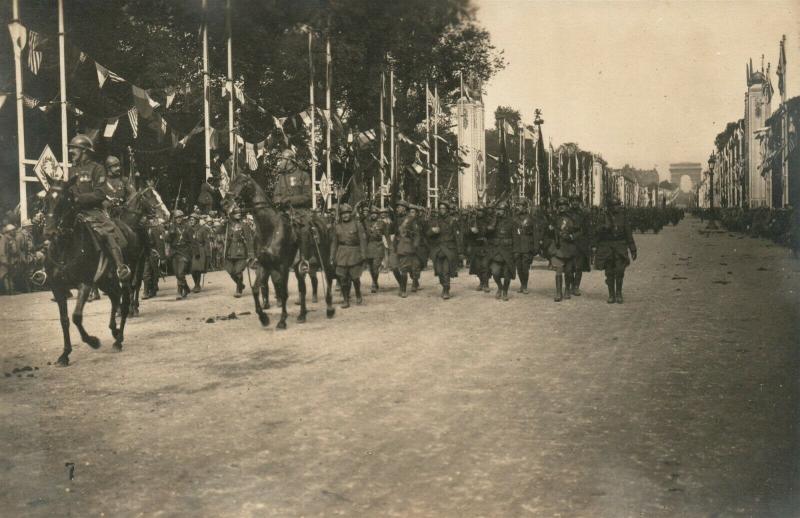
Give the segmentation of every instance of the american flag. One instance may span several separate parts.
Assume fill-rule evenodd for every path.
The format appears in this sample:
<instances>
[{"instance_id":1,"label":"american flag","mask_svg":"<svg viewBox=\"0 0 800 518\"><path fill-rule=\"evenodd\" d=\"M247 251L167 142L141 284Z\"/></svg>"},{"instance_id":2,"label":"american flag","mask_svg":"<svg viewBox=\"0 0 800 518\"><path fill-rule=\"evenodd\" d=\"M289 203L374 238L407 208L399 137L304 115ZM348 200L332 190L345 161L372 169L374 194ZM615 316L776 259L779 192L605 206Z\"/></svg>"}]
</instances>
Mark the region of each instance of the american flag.
<instances>
[{"instance_id":1,"label":"american flag","mask_svg":"<svg viewBox=\"0 0 800 518\"><path fill-rule=\"evenodd\" d=\"M28 46L29 50L28 55L28 65L33 74L38 75L42 60L42 52L35 49L41 40L39 35L36 31L29 30L28 37Z\"/></svg>"},{"instance_id":2,"label":"american flag","mask_svg":"<svg viewBox=\"0 0 800 518\"><path fill-rule=\"evenodd\" d=\"M134 139L136 139L138 135L138 113L135 107L128 110L128 116L133 136Z\"/></svg>"}]
</instances>

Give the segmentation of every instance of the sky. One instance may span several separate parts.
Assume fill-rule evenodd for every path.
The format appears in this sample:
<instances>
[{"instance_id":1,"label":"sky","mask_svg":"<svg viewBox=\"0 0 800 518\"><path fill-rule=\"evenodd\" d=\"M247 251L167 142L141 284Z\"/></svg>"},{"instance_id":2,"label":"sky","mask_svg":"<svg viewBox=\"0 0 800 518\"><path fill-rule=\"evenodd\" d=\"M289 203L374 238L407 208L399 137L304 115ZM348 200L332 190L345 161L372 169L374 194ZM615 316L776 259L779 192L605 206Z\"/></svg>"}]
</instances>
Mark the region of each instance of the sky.
<instances>
[{"instance_id":1,"label":"sky","mask_svg":"<svg viewBox=\"0 0 800 518\"><path fill-rule=\"evenodd\" d=\"M800 0L778 1L616 1L476 0L478 23L490 32L493 45L502 50L509 65L484 86L487 121L499 104L519 109L526 123L532 122L535 107L543 110L543 135L555 145L575 141L583 149L601 154L613 168L628 164L641 168L657 168L662 179L669 179L668 164L686 161L706 163L715 138L728 122L743 118L746 86L746 64L751 57L755 68L761 68L761 56L772 65L770 74L775 92L772 102L773 111L780 101L775 73L781 36L786 35L788 97L800 95Z\"/></svg>"}]
</instances>

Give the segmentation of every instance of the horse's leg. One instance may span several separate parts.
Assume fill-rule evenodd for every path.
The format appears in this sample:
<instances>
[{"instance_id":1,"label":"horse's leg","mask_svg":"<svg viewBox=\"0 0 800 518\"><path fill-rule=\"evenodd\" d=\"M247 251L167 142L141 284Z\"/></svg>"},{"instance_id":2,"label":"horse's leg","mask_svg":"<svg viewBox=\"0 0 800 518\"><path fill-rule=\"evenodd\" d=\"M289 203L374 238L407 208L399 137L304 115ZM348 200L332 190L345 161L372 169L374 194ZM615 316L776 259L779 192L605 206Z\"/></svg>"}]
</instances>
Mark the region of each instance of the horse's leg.
<instances>
[{"instance_id":1,"label":"horse's leg","mask_svg":"<svg viewBox=\"0 0 800 518\"><path fill-rule=\"evenodd\" d=\"M251 287L251 291L254 302L256 312L259 318L261 325L265 327L269 325L269 318L262 306L260 299L260 290L267 286L268 279L269 277L265 269L259 267L259 273L256 280L256 283Z\"/></svg>"},{"instance_id":2,"label":"horse's leg","mask_svg":"<svg viewBox=\"0 0 800 518\"><path fill-rule=\"evenodd\" d=\"M280 299L281 305L281 314L280 319L277 325L277 329L287 329L286 320L288 316L287 306L288 294L288 284L289 270L288 266L282 266L280 271L273 271L272 274L273 283ZM278 278L276 281L276 273Z\"/></svg>"},{"instance_id":3,"label":"horse's leg","mask_svg":"<svg viewBox=\"0 0 800 518\"><path fill-rule=\"evenodd\" d=\"M78 329L81 336L82 341L94 349L98 349L101 345L100 341L97 337L89 335L86 331L83 325L83 309L88 298L93 288L93 284L83 283L79 285L76 301L76 305L71 319Z\"/></svg>"},{"instance_id":4,"label":"horse's leg","mask_svg":"<svg viewBox=\"0 0 800 518\"><path fill-rule=\"evenodd\" d=\"M294 269L295 276L297 280L299 296L300 308L300 312L297 318L297 323L304 323L306 320L307 309L306 306L306 291L305 274L300 272L299 267Z\"/></svg>"},{"instance_id":5,"label":"horse's leg","mask_svg":"<svg viewBox=\"0 0 800 518\"><path fill-rule=\"evenodd\" d=\"M63 351L56 363L60 366L69 366L69 356L72 350L70 334L70 323L67 304L67 290L60 288L55 288L52 290L55 299L58 305L63 338Z\"/></svg>"},{"instance_id":6,"label":"horse's leg","mask_svg":"<svg viewBox=\"0 0 800 518\"><path fill-rule=\"evenodd\" d=\"M312 269L310 272L310 281L312 289L312 296L311 303L318 303L318 284L317 271ZM324 271L323 274L324 276Z\"/></svg>"},{"instance_id":7,"label":"horse's leg","mask_svg":"<svg viewBox=\"0 0 800 518\"><path fill-rule=\"evenodd\" d=\"M131 309L131 295L132 291L128 286L123 286L119 291L115 293L115 297L122 300L120 301L122 315L120 322L118 333L114 336L115 340L112 347L112 351L119 352L122 350L122 346L124 339L124 331L128 315Z\"/></svg>"},{"instance_id":8,"label":"horse's leg","mask_svg":"<svg viewBox=\"0 0 800 518\"><path fill-rule=\"evenodd\" d=\"M118 335L117 318L118 312L122 317L122 313L120 313L119 301L119 297L114 291L113 285L109 290L107 294L109 299L111 303L111 309L109 321L109 329L111 330L112 336L116 339ZM108 283L112 285L114 283Z\"/></svg>"},{"instance_id":9,"label":"horse's leg","mask_svg":"<svg viewBox=\"0 0 800 518\"><path fill-rule=\"evenodd\" d=\"M269 294L269 275L265 273L261 278L261 282L259 283L261 291L263 298L263 305L264 309L270 309Z\"/></svg>"},{"instance_id":10,"label":"horse's leg","mask_svg":"<svg viewBox=\"0 0 800 518\"><path fill-rule=\"evenodd\" d=\"M131 315L129 316L135 317L139 316L139 296L142 285L145 265L147 261L147 256L145 255L140 257L135 270L135 276L133 280L130 296Z\"/></svg>"}]
</instances>

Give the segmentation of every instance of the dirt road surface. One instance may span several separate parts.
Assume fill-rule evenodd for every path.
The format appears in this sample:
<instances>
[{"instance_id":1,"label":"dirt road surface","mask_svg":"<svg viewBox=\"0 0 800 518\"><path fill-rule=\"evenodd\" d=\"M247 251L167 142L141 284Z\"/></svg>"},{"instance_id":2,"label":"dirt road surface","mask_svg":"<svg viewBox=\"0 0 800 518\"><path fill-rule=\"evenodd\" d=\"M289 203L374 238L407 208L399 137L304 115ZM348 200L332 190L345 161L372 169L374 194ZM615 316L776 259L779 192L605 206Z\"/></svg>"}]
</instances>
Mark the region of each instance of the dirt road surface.
<instances>
[{"instance_id":1,"label":"dirt road surface","mask_svg":"<svg viewBox=\"0 0 800 518\"><path fill-rule=\"evenodd\" d=\"M463 272L453 284L454 299L442 302L430 271L423 274L423 291L400 300L387 274L382 292L326 321L323 304L314 304L307 324L295 324L296 305L286 331L271 328L260 328L248 298L233 299L233 283L222 273L209 274L204 292L175 302L173 278L163 285L158 298L143 302L141 317L129 322L123 353L111 353L106 300L88 305L87 327L104 341L98 352L77 344L69 368L52 366L61 351L61 333L55 306L46 292L0 298L0 516L370 516L615 517L638 516L800 516L799 475L798 306L800 263L769 242L724 233L703 235L699 221L690 219L657 235L637 235L640 256L626 276L624 305L608 305L601 272L586 274L583 296L557 304L552 301L552 274L536 263L530 295L514 294L508 303L474 290L477 281ZM239 318L205 320L237 312Z\"/></svg>"}]
</instances>

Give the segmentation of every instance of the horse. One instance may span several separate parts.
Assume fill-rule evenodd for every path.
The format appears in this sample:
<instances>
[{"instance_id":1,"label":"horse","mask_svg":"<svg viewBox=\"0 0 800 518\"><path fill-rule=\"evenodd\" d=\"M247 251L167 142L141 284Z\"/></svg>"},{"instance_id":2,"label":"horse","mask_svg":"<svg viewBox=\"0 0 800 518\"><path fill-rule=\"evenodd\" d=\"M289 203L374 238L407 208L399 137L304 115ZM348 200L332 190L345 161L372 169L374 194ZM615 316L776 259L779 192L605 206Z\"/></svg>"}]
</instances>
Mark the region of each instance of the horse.
<instances>
[{"instance_id":1,"label":"horse","mask_svg":"<svg viewBox=\"0 0 800 518\"><path fill-rule=\"evenodd\" d=\"M286 329L289 271L293 269L297 279L300 298L300 313L297 318L297 323L305 323L307 314L305 277L309 263L295 261L299 247L299 240L289 221L275 208L259 185L247 173L240 173L232 180L225 198L226 209L229 214L234 211L237 199L242 200L252 212L255 220L258 246L256 257L264 272L268 272L275 288L276 297L281 306L281 316L276 329ZM331 288L335 272L330 261L330 239L327 233L316 232L313 238L316 257L327 281L325 288L326 314L327 318L333 318L335 311L332 302ZM260 299L261 289L266 282L266 274L251 288L256 310L262 326L269 326L269 317L263 310Z\"/></svg>"},{"instance_id":2,"label":"horse","mask_svg":"<svg viewBox=\"0 0 800 518\"><path fill-rule=\"evenodd\" d=\"M145 267L151 248L146 227L143 223L143 216L155 214L166 220L170 219L170 213L157 191L150 184L134 194L122 205L114 210L114 219L122 222L135 232L139 240L143 245L134 257L127 258L132 274L130 283L131 293L130 317L135 317L139 315L139 293L141 288Z\"/></svg>"},{"instance_id":3,"label":"horse","mask_svg":"<svg viewBox=\"0 0 800 518\"><path fill-rule=\"evenodd\" d=\"M111 303L109 327L115 340L112 349L115 353L121 351L124 338L124 330L130 305L131 293L130 286L121 284L105 252L99 246L91 228L77 217L78 213L69 190L78 177L74 177L68 181L51 180L51 186L45 197L45 221L44 236L50 243L46 250L43 272L36 272L40 283L49 282L55 300L58 304L64 343L62 353L56 364L60 366L69 366L69 356L72 350L67 302L70 290L77 287L76 303L72 316L72 321L79 331L82 341L95 350L101 346L100 340L87 332L83 325L83 309L94 284L106 293ZM135 234L127 232L128 245L122 252L128 256L135 255L141 247ZM121 316L119 327L115 318L119 309Z\"/></svg>"}]
</instances>

